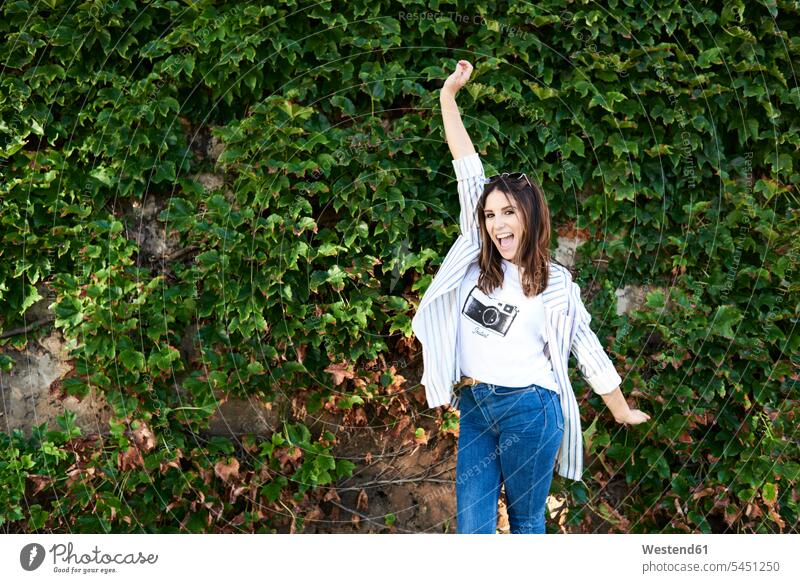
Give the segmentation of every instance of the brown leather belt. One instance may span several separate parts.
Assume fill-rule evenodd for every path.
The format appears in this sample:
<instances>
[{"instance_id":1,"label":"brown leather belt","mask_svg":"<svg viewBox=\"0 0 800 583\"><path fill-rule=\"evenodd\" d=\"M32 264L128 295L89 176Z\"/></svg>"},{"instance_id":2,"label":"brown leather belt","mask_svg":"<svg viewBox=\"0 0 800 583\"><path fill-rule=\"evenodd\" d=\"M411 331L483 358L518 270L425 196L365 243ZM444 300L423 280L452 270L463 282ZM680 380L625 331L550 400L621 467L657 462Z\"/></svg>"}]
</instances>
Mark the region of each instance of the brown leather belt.
<instances>
[{"instance_id":1,"label":"brown leather belt","mask_svg":"<svg viewBox=\"0 0 800 583\"><path fill-rule=\"evenodd\" d=\"M478 380L471 377L462 376L460 380L453 385L453 391L457 390L465 386L473 386L482 382Z\"/></svg>"}]
</instances>

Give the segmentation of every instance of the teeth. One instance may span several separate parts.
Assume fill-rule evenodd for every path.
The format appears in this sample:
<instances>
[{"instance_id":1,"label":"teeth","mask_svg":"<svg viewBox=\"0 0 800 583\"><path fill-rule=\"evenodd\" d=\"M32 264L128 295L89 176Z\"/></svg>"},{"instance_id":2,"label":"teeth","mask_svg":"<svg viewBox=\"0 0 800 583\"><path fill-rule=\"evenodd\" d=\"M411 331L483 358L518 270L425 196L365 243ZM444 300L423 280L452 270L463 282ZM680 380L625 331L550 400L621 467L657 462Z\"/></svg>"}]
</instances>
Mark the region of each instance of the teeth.
<instances>
[{"instance_id":1,"label":"teeth","mask_svg":"<svg viewBox=\"0 0 800 583\"><path fill-rule=\"evenodd\" d=\"M506 234L498 235L497 237L498 239L502 239L506 237L512 236L512 234L510 233Z\"/></svg>"}]
</instances>

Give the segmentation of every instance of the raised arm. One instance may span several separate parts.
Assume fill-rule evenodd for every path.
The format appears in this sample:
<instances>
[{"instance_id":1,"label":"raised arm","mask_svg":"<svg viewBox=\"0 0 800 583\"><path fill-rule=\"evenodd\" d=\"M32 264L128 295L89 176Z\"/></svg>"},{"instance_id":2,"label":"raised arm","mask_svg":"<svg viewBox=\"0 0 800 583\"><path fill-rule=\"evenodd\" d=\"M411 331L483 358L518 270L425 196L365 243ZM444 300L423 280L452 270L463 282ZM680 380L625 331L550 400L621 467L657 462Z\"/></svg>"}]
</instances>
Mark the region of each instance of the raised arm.
<instances>
[{"instance_id":1,"label":"raised arm","mask_svg":"<svg viewBox=\"0 0 800 583\"><path fill-rule=\"evenodd\" d=\"M462 234L473 239L479 246L481 241L478 231L478 225L475 213L477 202L483 190L485 176L482 163L464 126L455 98L456 93L468 80L473 68L469 61L461 60L457 65L455 72L448 77L440 93L440 100L446 139L453 158L453 164L457 180L460 205L460 225Z\"/></svg>"},{"instance_id":2,"label":"raised arm","mask_svg":"<svg viewBox=\"0 0 800 583\"><path fill-rule=\"evenodd\" d=\"M452 155L453 159L458 159L476 152L472 142L466 130L456 103L456 94L467 82L471 74L473 67L468 61L462 60L457 63L455 72L451 74L445 82L440 92L440 102L442 113L446 139Z\"/></svg>"}]
</instances>

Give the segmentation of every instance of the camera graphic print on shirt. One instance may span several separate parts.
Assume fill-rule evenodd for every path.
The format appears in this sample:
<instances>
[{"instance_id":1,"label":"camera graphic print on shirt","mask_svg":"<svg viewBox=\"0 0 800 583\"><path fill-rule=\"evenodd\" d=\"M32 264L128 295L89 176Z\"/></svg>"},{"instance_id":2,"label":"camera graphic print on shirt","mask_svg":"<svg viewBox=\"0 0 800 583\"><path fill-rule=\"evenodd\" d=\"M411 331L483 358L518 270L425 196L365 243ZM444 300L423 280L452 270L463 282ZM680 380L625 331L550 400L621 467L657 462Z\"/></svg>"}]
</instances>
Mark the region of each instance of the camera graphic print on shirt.
<instances>
[{"instance_id":1,"label":"camera graphic print on shirt","mask_svg":"<svg viewBox=\"0 0 800 583\"><path fill-rule=\"evenodd\" d=\"M505 337L515 319L519 313L519 308L514 305L502 302L487 295L475 285L469 293L462 308L462 312L466 317L474 322L481 328L489 332ZM475 332L482 333L476 328Z\"/></svg>"}]
</instances>

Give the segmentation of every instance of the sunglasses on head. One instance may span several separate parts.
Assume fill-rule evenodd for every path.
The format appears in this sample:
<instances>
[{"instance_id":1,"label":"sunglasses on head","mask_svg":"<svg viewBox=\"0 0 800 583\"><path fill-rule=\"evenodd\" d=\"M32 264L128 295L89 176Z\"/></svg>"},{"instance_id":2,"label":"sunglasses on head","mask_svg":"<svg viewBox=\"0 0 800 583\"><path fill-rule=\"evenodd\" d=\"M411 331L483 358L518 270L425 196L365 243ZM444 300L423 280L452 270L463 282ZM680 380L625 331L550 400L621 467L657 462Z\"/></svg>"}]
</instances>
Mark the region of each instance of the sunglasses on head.
<instances>
[{"instance_id":1,"label":"sunglasses on head","mask_svg":"<svg viewBox=\"0 0 800 583\"><path fill-rule=\"evenodd\" d=\"M532 189L532 186L525 173L520 172L506 173L494 175L488 178L488 182L494 182L500 180L506 183L509 181L518 181L524 179Z\"/></svg>"}]
</instances>

